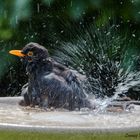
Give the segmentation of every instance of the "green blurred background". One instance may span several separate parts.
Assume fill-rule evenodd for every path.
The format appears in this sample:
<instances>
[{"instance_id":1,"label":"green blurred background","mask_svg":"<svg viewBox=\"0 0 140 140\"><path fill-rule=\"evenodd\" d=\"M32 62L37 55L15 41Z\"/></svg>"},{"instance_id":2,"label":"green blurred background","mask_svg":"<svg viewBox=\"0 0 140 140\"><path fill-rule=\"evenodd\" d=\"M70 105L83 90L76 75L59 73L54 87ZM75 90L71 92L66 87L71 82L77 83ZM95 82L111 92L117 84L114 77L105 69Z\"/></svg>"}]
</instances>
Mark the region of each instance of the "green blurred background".
<instances>
[{"instance_id":1,"label":"green blurred background","mask_svg":"<svg viewBox=\"0 0 140 140\"><path fill-rule=\"evenodd\" d=\"M114 23L119 26L120 26L119 30L122 35L126 34L131 38L139 42L140 38L140 0L11 0L13 1L5 0L0 0L0 96L10 96L19 95L20 89L27 81L25 70L18 58L7 53L12 49L20 49L26 44L30 42L37 42L42 45L49 49L50 54L54 54L55 46L58 46L59 42L64 41L76 40L76 36L73 36L75 30L79 30L76 28L84 25L86 26L95 25L100 28L102 25L107 26ZM139 51L139 47L135 48L135 52Z\"/></svg>"}]
</instances>

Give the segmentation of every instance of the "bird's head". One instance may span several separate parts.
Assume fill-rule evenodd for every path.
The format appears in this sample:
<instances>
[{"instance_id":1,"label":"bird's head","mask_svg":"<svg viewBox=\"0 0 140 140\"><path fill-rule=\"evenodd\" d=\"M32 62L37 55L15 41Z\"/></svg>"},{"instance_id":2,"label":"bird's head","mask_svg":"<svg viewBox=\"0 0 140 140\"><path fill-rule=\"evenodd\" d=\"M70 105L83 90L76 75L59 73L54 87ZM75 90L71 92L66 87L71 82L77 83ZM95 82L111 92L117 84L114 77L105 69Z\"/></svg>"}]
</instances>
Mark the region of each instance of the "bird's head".
<instances>
[{"instance_id":1,"label":"bird's head","mask_svg":"<svg viewBox=\"0 0 140 140\"><path fill-rule=\"evenodd\" d=\"M46 60L48 57L48 50L44 47L40 45L37 43L32 43L32 42L28 44L24 47L23 48L22 50L13 50L9 51L10 54L20 57L22 61L26 64L27 68L32 68L36 67Z\"/></svg>"},{"instance_id":2,"label":"bird's head","mask_svg":"<svg viewBox=\"0 0 140 140\"><path fill-rule=\"evenodd\" d=\"M21 50L13 50L9 51L9 53L25 59L30 62L40 60L38 61L42 61L42 60L47 58L48 56L48 52L46 48L42 46L37 43L32 43L32 42L28 44Z\"/></svg>"}]
</instances>

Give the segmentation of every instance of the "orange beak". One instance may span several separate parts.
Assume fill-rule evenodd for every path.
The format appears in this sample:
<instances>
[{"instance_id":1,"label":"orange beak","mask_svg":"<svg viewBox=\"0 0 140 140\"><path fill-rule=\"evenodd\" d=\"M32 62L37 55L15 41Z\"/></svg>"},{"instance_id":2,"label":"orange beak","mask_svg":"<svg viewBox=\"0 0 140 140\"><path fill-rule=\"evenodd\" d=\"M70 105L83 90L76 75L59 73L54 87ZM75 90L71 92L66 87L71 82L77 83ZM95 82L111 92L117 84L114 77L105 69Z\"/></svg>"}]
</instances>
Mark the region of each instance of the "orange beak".
<instances>
[{"instance_id":1,"label":"orange beak","mask_svg":"<svg viewBox=\"0 0 140 140\"><path fill-rule=\"evenodd\" d=\"M12 50L8 52L11 54L14 55L21 57L24 57L25 56L22 52L21 50Z\"/></svg>"}]
</instances>

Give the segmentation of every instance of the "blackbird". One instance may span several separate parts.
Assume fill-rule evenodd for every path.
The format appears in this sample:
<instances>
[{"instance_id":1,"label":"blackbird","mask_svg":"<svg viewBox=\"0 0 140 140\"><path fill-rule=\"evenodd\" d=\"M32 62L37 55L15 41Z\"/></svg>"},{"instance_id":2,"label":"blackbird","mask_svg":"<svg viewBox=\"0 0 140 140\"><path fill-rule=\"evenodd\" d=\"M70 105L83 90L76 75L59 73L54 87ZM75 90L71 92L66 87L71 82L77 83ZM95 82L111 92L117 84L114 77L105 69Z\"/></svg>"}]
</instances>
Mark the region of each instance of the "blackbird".
<instances>
[{"instance_id":1,"label":"blackbird","mask_svg":"<svg viewBox=\"0 0 140 140\"><path fill-rule=\"evenodd\" d=\"M28 77L28 83L22 87L22 94L24 97L24 105L29 106L27 105L33 106L38 105L41 107L48 108L52 107L57 108L65 108L69 110L74 110L78 108L79 109L85 107L90 107L90 103L87 98L87 96L84 92L82 85L82 76L74 70L70 69L54 60L50 57L49 58L48 50L44 47L40 45L37 43L32 43L32 42L28 44L21 50L11 50L9 53L20 57L23 63L25 64L26 70Z\"/></svg>"}]
</instances>

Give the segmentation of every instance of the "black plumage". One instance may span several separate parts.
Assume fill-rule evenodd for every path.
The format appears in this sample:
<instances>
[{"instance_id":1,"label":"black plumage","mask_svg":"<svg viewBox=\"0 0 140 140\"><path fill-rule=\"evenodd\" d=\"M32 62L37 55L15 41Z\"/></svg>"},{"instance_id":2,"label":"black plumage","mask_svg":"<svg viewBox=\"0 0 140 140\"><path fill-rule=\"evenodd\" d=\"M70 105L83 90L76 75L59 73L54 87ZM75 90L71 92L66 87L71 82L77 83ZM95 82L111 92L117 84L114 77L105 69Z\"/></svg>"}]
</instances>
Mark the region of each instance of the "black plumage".
<instances>
[{"instance_id":1,"label":"black plumage","mask_svg":"<svg viewBox=\"0 0 140 140\"><path fill-rule=\"evenodd\" d=\"M24 105L29 105L33 106L38 105L41 107L46 107L65 108L71 110L73 110L77 108L79 109L83 107L90 107L90 104L84 91L82 87L82 76L75 71L68 68L49 57L48 52L46 48L36 43L29 43L23 48L21 52L22 56L21 59L23 63L24 63L26 67L26 71L28 75L28 82L22 89L22 94L24 97Z\"/></svg>"}]
</instances>

